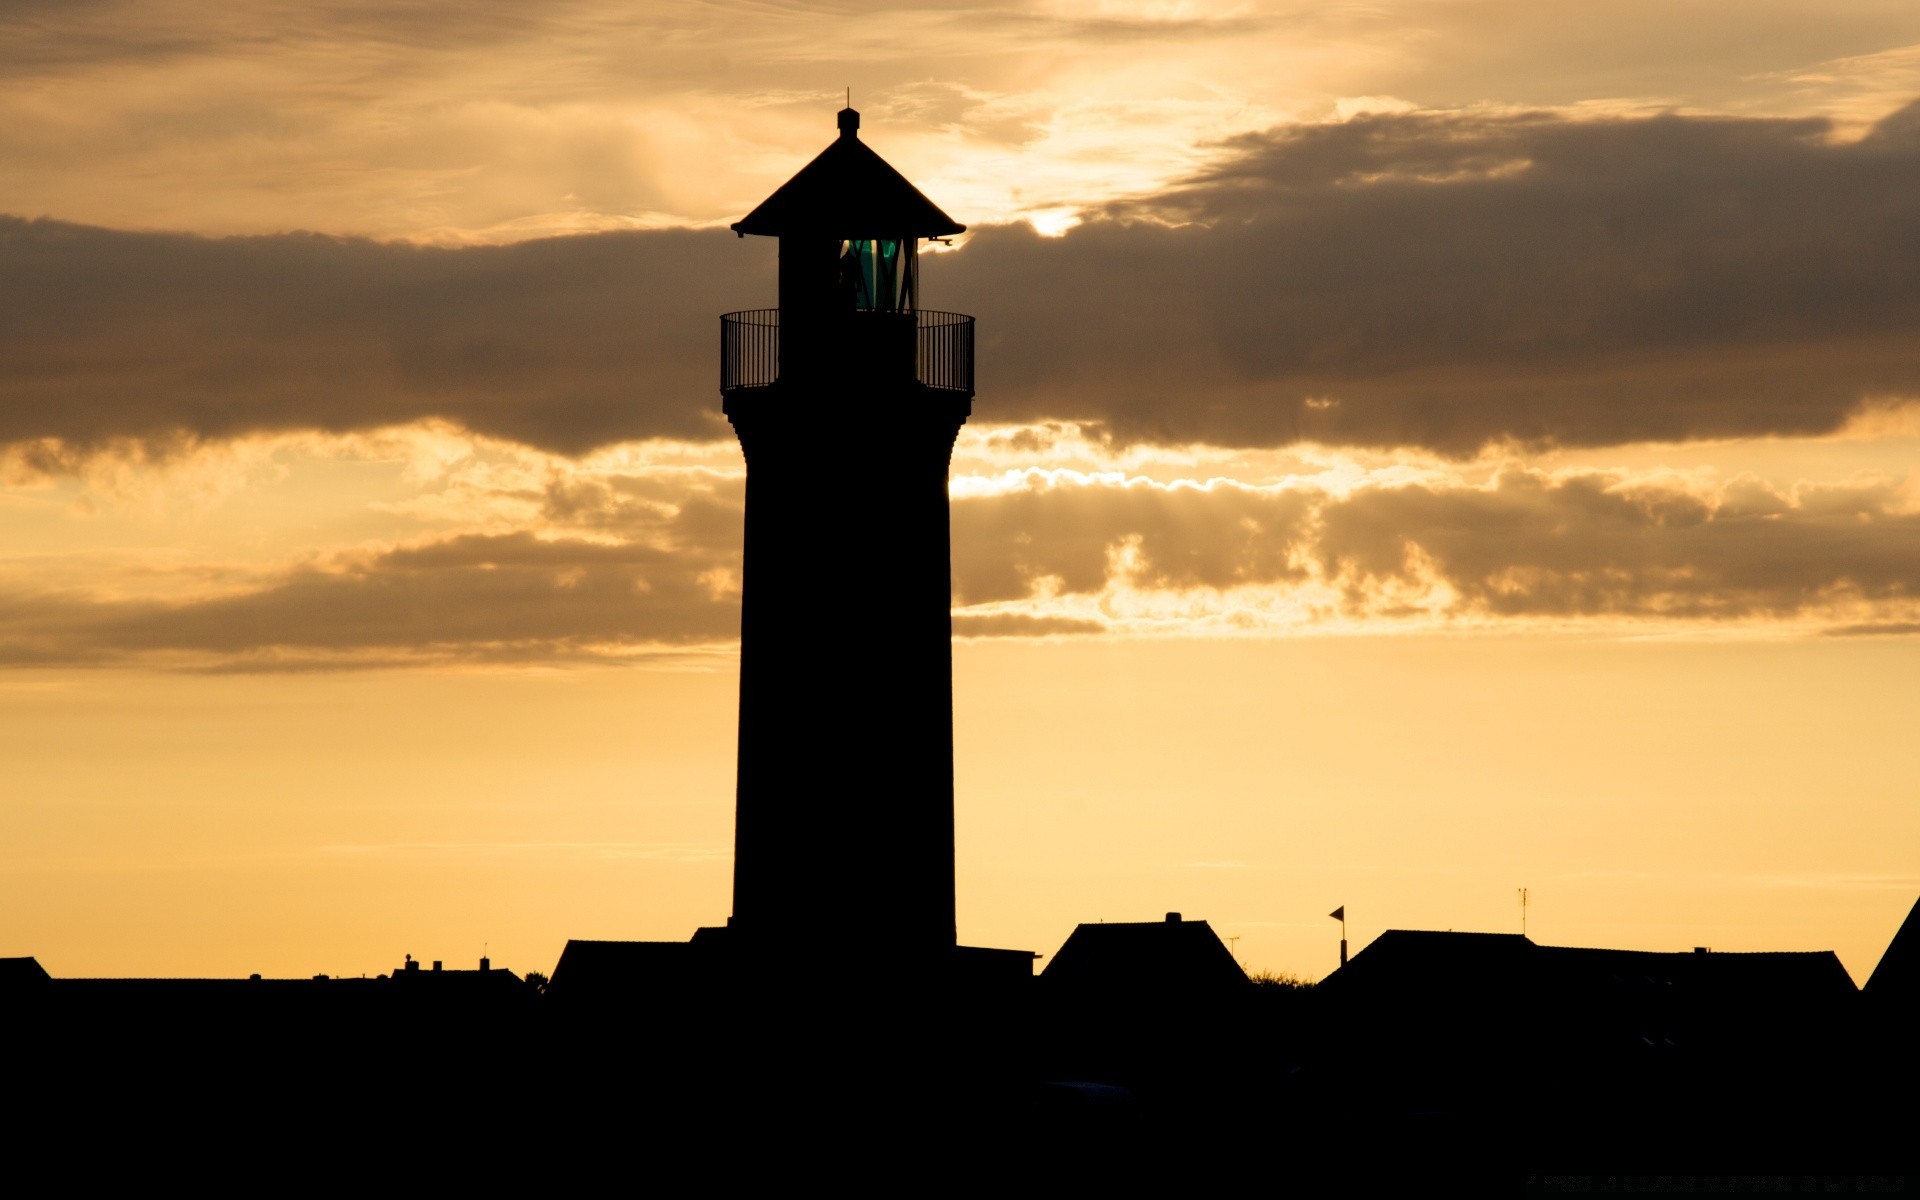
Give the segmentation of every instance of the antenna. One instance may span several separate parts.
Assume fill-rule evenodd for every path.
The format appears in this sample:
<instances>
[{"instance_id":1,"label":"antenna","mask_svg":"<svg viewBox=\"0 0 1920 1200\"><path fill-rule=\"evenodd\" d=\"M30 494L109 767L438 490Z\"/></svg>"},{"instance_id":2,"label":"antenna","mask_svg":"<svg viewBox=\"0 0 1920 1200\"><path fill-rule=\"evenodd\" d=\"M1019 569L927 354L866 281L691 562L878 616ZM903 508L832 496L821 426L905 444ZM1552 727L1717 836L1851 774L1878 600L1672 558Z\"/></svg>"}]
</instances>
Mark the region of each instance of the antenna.
<instances>
[{"instance_id":1,"label":"antenna","mask_svg":"<svg viewBox=\"0 0 1920 1200\"><path fill-rule=\"evenodd\" d=\"M1229 944L1230 952L1233 956L1236 962L1238 962L1237 949L1237 943L1243 935L1234 935L1223 939Z\"/></svg>"},{"instance_id":2,"label":"antenna","mask_svg":"<svg viewBox=\"0 0 1920 1200\"><path fill-rule=\"evenodd\" d=\"M1529 888L1522 887L1518 889L1519 902L1521 915L1521 935L1526 937L1527 929L1527 910L1529 906Z\"/></svg>"}]
</instances>

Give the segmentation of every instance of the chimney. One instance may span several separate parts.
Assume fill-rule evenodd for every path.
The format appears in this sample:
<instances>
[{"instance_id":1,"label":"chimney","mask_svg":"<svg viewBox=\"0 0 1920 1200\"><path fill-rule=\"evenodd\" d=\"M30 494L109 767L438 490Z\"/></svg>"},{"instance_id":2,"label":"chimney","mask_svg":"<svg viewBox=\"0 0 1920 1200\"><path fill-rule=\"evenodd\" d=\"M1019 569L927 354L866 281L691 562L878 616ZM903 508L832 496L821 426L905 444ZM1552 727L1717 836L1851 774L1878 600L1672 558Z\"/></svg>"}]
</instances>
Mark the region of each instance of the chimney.
<instances>
[{"instance_id":1,"label":"chimney","mask_svg":"<svg viewBox=\"0 0 1920 1200\"><path fill-rule=\"evenodd\" d=\"M490 958L483 955L479 961L479 968L480 972L485 973L490 970Z\"/></svg>"},{"instance_id":2,"label":"chimney","mask_svg":"<svg viewBox=\"0 0 1920 1200\"><path fill-rule=\"evenodd\" d=\"M1169 924L1179 924L1182 920L1182 914L1179 912L1167 912L1165 915L1165 921Z\"/></svg>"},{"instance_id":3,"label":"chimney","mask_svg":"<svg viewBox=\"0 0 1920 1200\"><path fill-rule=\"evenodd\" d=\"M435 972L440 972L443 968L442 960L433 960L431 969Z\"/></svg>"}]
</instances>

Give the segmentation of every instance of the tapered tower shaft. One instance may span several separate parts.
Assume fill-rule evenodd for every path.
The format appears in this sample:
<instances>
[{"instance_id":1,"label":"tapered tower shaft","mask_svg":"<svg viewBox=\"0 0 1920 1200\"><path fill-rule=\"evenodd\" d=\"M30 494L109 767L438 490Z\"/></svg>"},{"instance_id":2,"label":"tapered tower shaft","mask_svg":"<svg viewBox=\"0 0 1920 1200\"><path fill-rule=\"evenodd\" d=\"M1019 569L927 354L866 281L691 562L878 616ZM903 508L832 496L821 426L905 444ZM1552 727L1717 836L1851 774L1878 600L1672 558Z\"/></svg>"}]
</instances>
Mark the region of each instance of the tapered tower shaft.
<instances>
[{"instance_id":1,"label":"tapered tower shaft","mask_svg":"<svg viewBox=\"0 0 1920 1200\"><path fill-rule=\"evenodd\" d=\"M734 405L730 414L747 459L747 484L734 907L734 922L743 933L801 937L844 919L878 926L911 944L954 942L952 684L947 474L950 451L966 410L910 393L873 391L831 407L832 416L792 392Z\"/></svg>"}]
</instances>

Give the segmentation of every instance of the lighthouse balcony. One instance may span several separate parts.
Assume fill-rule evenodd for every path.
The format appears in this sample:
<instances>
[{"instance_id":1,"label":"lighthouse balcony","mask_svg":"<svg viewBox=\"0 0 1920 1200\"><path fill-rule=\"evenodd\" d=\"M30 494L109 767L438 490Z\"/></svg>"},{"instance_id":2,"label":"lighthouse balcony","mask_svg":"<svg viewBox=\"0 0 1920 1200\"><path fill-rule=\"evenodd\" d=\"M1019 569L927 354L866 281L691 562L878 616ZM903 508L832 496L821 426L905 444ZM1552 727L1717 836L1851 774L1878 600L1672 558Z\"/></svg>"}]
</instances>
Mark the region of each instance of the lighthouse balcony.
<instances>
[{"instance_id":1,"label":"lighthouse balcony","mask_svg":"<svg viewBox=\"0 0 1920 1200\"><path fill-rule=\"evenodd\" d=\"M792 331L783 348L779 309L758 309L725 314L721 318L721 391L728 399L782 384L831 384L913 385L956 398L970 399L974 390L974 317L952 312L856 310L835 313Z\"/></svg>"}]
</instances>

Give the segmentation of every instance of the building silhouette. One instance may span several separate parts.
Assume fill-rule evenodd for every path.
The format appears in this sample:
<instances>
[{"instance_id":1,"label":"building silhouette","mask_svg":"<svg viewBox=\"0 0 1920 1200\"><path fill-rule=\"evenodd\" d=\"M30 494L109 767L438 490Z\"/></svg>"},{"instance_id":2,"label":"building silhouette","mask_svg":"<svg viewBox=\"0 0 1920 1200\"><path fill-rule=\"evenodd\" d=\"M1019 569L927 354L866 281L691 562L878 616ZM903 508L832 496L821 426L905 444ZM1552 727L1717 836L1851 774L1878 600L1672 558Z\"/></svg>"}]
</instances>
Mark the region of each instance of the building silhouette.
<instances>
[{"instance_id":1,"label":"building silhouette","mask_svg":"<svg viewBox=\"0 0 1920 1200\"><path fill-rule=\"evenodd\" d=\"M954 439L972 412L974 318L921 305L920 243L965 230L859 139L860 115L850 107L838 113L839 138L733 227L738 237L769 236L778 242L778 306L722 316L721 393L747 463L733 909L726 926L702 930L688 943L570 942L553 976L556 997L697 995L733 961L841 980L935 976L956 987L1008 985L1031 976L1032 953L957 946L955 918L949 468Z\"/></svg>"},{"instance_id":2,"label":"building silhouette","mask_svg":"<svg viewBox=\"0 0 1920 1200\"><path fill-rule=\"evenodd\" d=\"M1920 1011L1920 899L1916 901L1863 987L1863 993L1878 1009L1908 1016Z\"/></svg>"},{"instance_id":3,"label":"building silhouette","mask_svg":"<svg viewBox=\"0 0 1920 1200\"><path fill-rule=\"evenodd\" d=\"M1540 945L1520 934L1388 929L1316 987L1320 997L1367 1022L1370 1043L1402 1041L1437 1054L1458 1053L1464 1062L1490 1063L1510 1053L1537 1060L1615 1066L1701 1060L1763 1052L1773 1070L1822 1058L1836 1025L1858 998L1858 989L1833 951L1815 952L1658 952Z\"/></svg>"},{"instance_id":4,"label":"building silhouette","mask_svg":"<svg viewBox=\"0 0 1920 1200\"><path fill-rule=\"evenodd\" d=\"M971 412L973 317L921 309L918 241L964 231L858 138L859 116L851 107L839 113L840 137L732 229L778 240L778 308L723 316L723 406L747 461L733 932L766 946L805 944L852 913L890 955L930 956L955 946L948 464L954 439Z\"/></svg>"},{"instance_id":5,"label":"building silhouette","mask_svg":"<svg viewBox=\"0 0 1920 1200\"><path fill-rule=\"evenodd\" d=\"M1040 974L1043 985L1051 995L1133 1005L1201 1005L1229 1001L1252 986L1244 972L1206 920L1185 920L1181 913L1169 912L1163 921L1085 923L1078 925Z\"/></svg>"}]
</instances>

